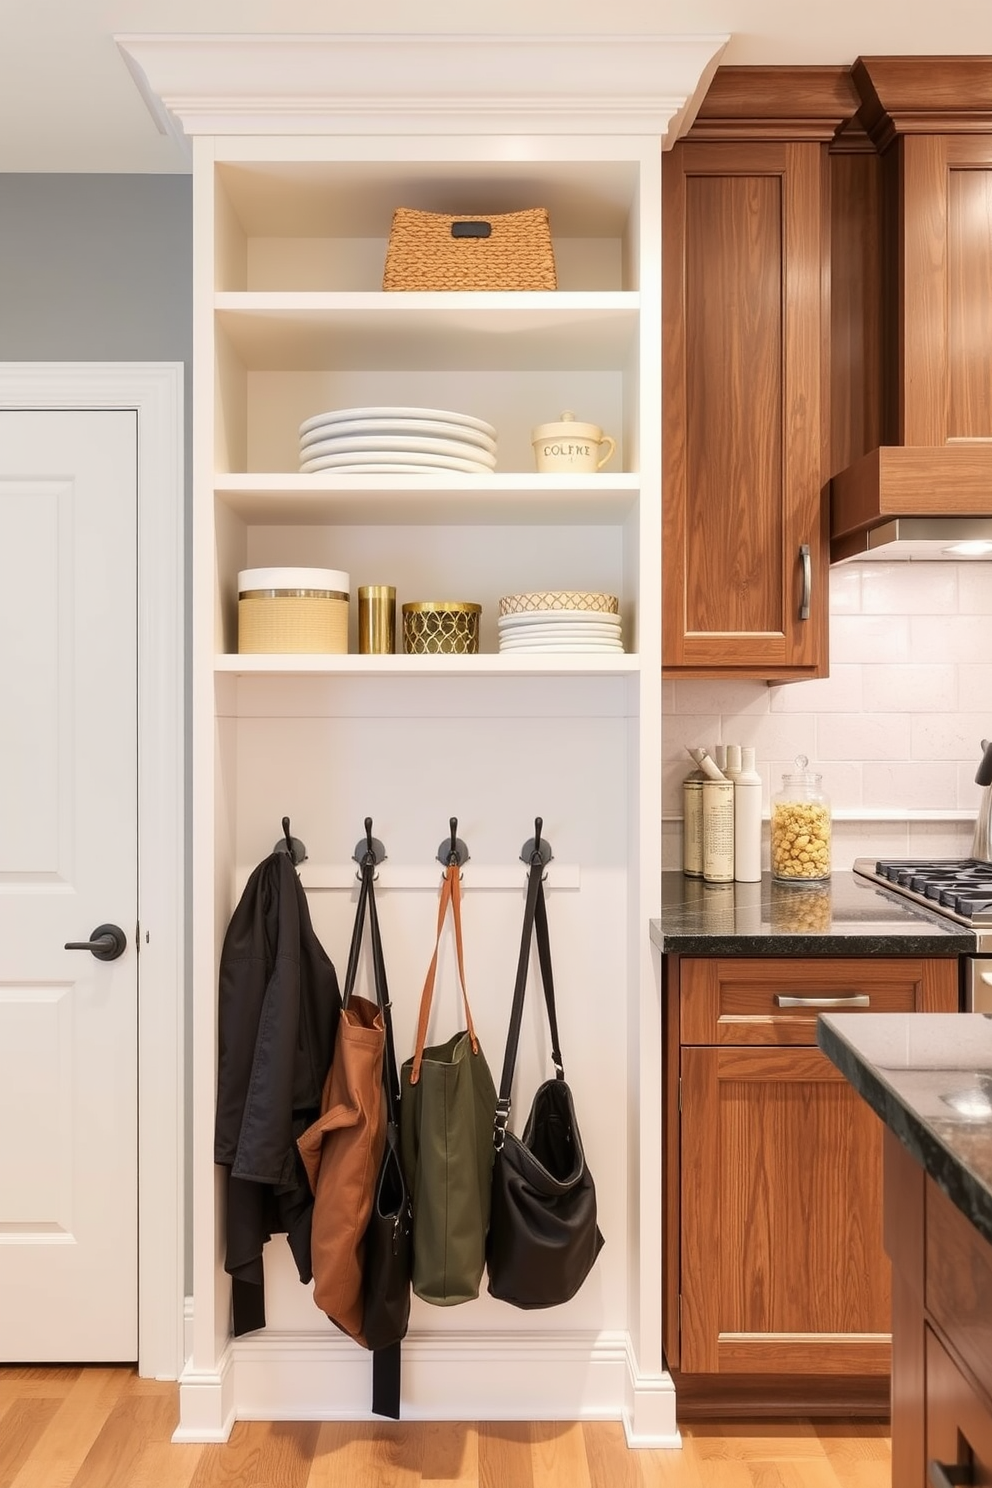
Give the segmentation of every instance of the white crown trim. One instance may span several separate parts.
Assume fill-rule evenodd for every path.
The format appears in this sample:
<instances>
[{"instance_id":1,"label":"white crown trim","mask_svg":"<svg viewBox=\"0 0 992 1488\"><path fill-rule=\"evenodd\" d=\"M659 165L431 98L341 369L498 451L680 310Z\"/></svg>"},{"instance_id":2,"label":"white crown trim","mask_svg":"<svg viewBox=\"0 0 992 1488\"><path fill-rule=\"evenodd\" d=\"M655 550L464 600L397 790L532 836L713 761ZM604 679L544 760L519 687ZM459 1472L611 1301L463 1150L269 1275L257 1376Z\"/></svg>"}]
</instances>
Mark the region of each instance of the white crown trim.
<instances>
[{"instance_id":1,"label":"white crown trim","mask_svg":"<svg viewBox=\"0 0 992 1488\"><path fill-rule=\"evenodd\" d=\"M115 41L161 131L181 135L313 132L329 134L449 131L457 127L477 134L527 132L657 134L668 144L688 125L730 37L726 35L478 36L434 35L120 35Z\"/></svg>"}]
</instances>

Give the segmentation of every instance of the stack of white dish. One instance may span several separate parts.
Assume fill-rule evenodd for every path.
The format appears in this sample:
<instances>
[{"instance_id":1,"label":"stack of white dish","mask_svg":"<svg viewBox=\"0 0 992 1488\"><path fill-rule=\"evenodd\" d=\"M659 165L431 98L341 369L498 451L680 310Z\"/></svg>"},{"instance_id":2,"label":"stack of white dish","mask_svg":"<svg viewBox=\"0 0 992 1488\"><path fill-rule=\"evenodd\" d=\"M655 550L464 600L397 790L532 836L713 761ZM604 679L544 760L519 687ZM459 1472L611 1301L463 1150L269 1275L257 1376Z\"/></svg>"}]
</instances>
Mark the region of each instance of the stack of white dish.
<instances>
[{"instance_id":1,"label":"stack of white dish","mask_svg":"<svg viewBox=\"0 0 992 1488\"><path fill-rule=\"evenodd\" d=\"M623 653L622 626L617 596L585 591L545 591L505 596L499 600L498 632L500 653Z\"/></svg>"},{"instance_id":2,"label":"stack of white dish","mask_svg":"<svg viewBox=\"0 0 992 1488\"><path fill-rule=\"evenodd\" d=\"M489 424L465 413L420 408L372 407L332 410L309 417L300 426L300 472L318 472L380 474L492 474L496 464L496 429Z\"/></svg>"}]
</instances>

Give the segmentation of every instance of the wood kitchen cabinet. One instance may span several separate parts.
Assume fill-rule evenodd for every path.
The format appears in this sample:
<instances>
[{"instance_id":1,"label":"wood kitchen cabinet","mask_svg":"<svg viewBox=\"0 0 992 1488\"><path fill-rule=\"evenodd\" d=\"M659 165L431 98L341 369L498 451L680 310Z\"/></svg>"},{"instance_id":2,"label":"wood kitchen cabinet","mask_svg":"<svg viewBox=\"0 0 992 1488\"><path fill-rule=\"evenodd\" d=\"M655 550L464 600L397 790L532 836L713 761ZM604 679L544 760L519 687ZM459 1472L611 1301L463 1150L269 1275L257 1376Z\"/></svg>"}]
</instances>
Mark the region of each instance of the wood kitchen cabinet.
<instances>
[{"instance_id":1,"label":"wood kitchen cabinet","mask_svg":"<svg viewBox=\"0 0 992 1488\"><path fill-rule=\"evenodd\" d=\"M992 260L992 89L987 58L878 58L858 58L851 75L862 102L861 117L881 157L883 201L883 326L885 363L882 444L939 446L955 440L992 439Z\"/></svg>"},{"instance_id":2,"label":"wood kitchen cabinet","mask_svg":"<svg viewBox=\"0 0 992 1488\"><path fill-rule=\"evenodd\" d=\"M833 362L831 532L834 561L862 550L861 532L882 518L988 514L992 465L992 214L992 77L986 57L862 57L850 71L870 155L833 155L835 205L832 268L832 330Z\"/></svg>"},{"instance_id":3,"label":"wood kitchen cabinet","mask_svg":"<svg viewBox=\"0 0 992 1488\"><path fill-rule=\"evenodd\" d=\"M849 79L842 69L720 69L688 136L665 157L663 168L663 666L666 675L734 675L778 680L825 675L827 668L827 555L824 500L829 426L829 170L826 143L852 109Z\"/></svg>"},{"instance_id":4,"label":"wood kitchen cabinet","mask_svg":"<svg viewBox=\"0 0 992 1488\"><path fill-rule=\"evenodd\" d=\"M665 1211L665 1350L685 1416L742 1408L757 1413L827 1409L886 1411L890 1357L890 1286L882 1229L882 1126L869 1108L815 1045L818 1008L881 1012L950 1011L957 1007L957 960L909 958L669 958L666 968L664 1059L667 1079Z\"/></svg>"},{"instance_id":5,"label":"wood kitchen cabinet","mask_svg":"<svg viewBox=\"0 0 992 1488\"><path fill-rule=\"evenodd\" d=\"M987 1305L992 1282L992 1247L889 1129L884 1134L886 1248L891 1258L893 1283L892 1482L902 1488L927 1488L943 1480L927 1472L930 1463L937 1461L948 1475L970 1469L967 1475L945 1481L985 1483L992 1468L992 1326Z\"/></svg>"}]
</instances>

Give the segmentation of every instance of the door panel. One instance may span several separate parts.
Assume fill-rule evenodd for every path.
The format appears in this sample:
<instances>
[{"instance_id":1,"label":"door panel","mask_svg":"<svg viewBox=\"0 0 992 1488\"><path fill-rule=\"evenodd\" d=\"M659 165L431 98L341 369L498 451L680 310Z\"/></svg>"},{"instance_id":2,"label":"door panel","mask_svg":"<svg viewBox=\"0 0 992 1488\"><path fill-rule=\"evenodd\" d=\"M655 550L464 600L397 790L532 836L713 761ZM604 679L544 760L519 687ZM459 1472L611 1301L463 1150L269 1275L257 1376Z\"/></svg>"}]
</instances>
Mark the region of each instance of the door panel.
<instances>
[{"instance_id":1,"label":"door panel","mask_svg":"<svg viewBox=\"0 0 992 1488\"><path fill-rule=\"evenodd\" d=\"M125 1360L137 1358L137 981L136 502L137 416L133 410L49 411L0 412L0 686L6 703L0 748L0 1091L0 1356L8 1361ZM64 947L107 921L122 926L129 941L124 955L110 963Z\"/></svg>"},{"instance_id":2,"label":"door panel","mask_svg":"<svg viewBox=\"0 0 992 1488\"><path fill-rule=\"evenodd\" d=\"M686 1372L868 1374L887 1372L889 1365L889 1267L882 1248L881 1124L819 1050L682 1048L682 1175L693 1201L683 1203L681 1266L683 1309L680 1365Z\"/></svg>"}]
</instances>

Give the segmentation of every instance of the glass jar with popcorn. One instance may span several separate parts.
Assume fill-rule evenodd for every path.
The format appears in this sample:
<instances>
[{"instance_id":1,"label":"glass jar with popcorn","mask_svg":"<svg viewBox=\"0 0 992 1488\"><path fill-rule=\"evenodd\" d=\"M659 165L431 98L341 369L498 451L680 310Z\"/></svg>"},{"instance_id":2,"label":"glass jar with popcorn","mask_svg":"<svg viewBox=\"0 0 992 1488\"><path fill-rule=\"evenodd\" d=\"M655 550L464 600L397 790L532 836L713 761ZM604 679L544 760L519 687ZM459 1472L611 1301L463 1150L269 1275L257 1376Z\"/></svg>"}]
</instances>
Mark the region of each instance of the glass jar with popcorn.
<instances>
[{"instance_id":1,"label":"glass jar with popcorn","mask_svg":"<svg viewBox=\"0 0 992 1488\"><path fill-rule=\"evenodd\" d=\"M795 772L783 774L782 789L771 800L771 869L773 878L781 882L809 882L829 879L831 871L831 819L829 803L821 788L821 775L809 769L807 756L797 756Z\"/></svg>"}]
</instances>

